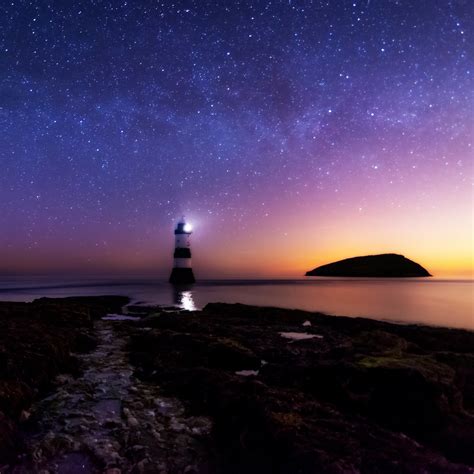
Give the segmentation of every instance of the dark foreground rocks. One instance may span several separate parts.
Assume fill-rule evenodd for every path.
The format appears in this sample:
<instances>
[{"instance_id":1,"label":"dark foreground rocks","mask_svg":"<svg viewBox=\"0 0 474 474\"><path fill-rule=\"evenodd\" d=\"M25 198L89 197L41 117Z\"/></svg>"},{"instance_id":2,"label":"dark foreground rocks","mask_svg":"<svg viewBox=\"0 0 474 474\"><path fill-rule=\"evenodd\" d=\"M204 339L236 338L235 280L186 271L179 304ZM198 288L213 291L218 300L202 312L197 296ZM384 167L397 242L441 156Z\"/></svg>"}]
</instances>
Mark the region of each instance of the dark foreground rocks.
<instances>
[{"instance_id":1,"label":"dark foreground rocks","mask_svg":"<svg viewBox=\"0 0 474 474\"><path fill-rule=\"evenodd\" d=\"M211 304L200 312L172 312L173 308L128 307L128 316L96 321L107 313L119 313L127 298L105 297L95 298L40 299L32 303L0 303L0 466L10 465L8 473L44 472L121 473L129 472L204 473L474 473L474 332L417 326L402 326L358 318L330 317L315 313L238 305Z\"/></svg>"},{"instance_id":2,"label":"dark foreground rocks","mask_svg":"<svg viewBox=\"0 0 474 474\"><path fill-rule=\"evenodd\" d=\"M238 305L210 304L203 311L192 313L148 315L138 323L135 330L131 327L130 357L138 376L149 382L158 384L168 394L184 401L189 413L210 416L213 421L213 437L218 458L217 472L294 473L410 473L473 472L474 458L474 333L467 331L417 326L402 326L358 318L329 317L315 313Z\"/></svg>"},{"instance_id":3,"label":"dark foreground rocks","mask_svg":"<svg viewBox=\"0 0 474 474\"><path fill-rule=\"evenodd\" d=\"M71 353L86 352L94 348L96 343L92 329L94 320L110 312L120 312L123 305L129 302L128 298L111 296L105 297L51 299L43 298L30 303L22 303L0 302L0 466L15 460L18 453L22 451L23 441L19 428L20 424L28 419L30 406L34 400L45 394L51 389L54 377L60 373L71 373L77 375L79 369L76 358Z\"/></svg>"}]
</instances>

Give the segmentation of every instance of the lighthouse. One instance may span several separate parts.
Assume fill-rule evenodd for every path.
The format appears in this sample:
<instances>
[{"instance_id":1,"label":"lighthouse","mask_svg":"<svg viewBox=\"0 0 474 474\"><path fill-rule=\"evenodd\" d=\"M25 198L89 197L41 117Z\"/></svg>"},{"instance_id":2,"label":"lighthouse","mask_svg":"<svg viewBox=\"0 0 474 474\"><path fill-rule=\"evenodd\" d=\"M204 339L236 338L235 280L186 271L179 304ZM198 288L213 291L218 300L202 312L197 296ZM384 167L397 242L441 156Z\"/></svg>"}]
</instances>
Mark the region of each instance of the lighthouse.
<instances>
[{"instance_id":1,"label":"lighthouse","mask_svg":"<svg viewBox=\"0 0 474 474\"><path fill-rule=\"evenodd\" d=\"M178 223L174 232L175 236L174 265L170 277L169 282L173 284L186 284L195 283L191 262L190 236L192 232L192 227L189 223L185 223L184 216Z\"/></svg>"}]
</instances>

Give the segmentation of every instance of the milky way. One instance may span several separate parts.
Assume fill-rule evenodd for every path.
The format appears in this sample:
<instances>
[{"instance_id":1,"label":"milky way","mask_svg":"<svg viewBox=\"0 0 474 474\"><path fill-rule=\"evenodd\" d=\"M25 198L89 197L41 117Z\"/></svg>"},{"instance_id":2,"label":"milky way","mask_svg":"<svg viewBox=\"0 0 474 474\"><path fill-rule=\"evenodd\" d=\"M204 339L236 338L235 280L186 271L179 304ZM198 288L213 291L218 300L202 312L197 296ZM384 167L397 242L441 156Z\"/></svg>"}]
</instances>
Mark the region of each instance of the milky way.
<instances>
[{"instance_id":1,"label":"milky way","mask_svg":"<svg viewBox=\"0 0 474 474\"><path fill-rule=\"evenodd\" d=\"M473 14L468 1L417 0L237 2L78 1L3 1L0 13L0 270L37 271L63 268L156 270L166 274L173 222L184 213L196 226L194 242L203 273L226 274L240 262L244 274L256 266L271 273L274 251L286 256L275 264L280 274L302 268L328 259L325 255L350 256L346 253L391 250L423 255L423 263L444 266L438 255L450 241L459 250L447 260L465 260L472 227L469 198L472 192L472 57L468 48ZM435 239L422 250L416 246L428 239Z\"/></svg>"}]
</instances>

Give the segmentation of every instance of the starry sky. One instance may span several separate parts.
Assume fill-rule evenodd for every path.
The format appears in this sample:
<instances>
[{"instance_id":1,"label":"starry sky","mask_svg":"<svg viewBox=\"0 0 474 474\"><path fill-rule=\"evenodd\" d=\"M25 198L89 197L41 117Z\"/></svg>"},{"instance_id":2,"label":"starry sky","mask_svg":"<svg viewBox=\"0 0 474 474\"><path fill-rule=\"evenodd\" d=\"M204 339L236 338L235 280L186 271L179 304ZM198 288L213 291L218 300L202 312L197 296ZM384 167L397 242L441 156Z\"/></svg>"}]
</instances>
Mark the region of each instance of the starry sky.
<instances>
[{"instance_id":1,"label":"starry sky","mask_svg":"<svg viewBox=\"0 0 474 474\"><path fill-rule=\"evenodd\" d=\"M0 272L29 273L70 272L168 275L171 264L174 225L183 213L193 225L193 262L197 277L296 276L317 265L350 256L384 252L404 253L438 275L467 275L472 271L472 137L472 4L469 0L195 1L108 0L42 1L11 0L0 3Z\"/></svg>"}]
</instances>

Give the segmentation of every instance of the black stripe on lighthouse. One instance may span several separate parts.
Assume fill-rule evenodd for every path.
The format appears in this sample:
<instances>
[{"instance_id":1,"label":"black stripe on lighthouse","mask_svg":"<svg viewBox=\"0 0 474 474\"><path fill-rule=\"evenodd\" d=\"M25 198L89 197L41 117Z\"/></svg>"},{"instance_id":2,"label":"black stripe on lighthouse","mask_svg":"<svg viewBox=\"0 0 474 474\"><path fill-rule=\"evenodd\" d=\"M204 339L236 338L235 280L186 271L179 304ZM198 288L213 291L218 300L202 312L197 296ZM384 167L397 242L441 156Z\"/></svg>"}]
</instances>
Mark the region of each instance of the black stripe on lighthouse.
<instances>
[{"instance_id":1,"label":"black stripe on lighthouse","mask_svg":"<svg viewBox=\"0 0 474 474\"><path fill-rule=\"evenodd\" d=\"M174 258L191 258L191 252L189 248L175 248L174 254Z\"/></svg>"}]
</instances>

